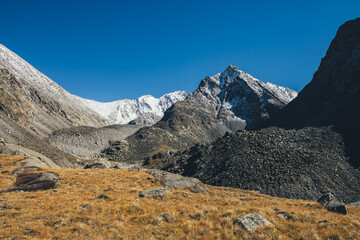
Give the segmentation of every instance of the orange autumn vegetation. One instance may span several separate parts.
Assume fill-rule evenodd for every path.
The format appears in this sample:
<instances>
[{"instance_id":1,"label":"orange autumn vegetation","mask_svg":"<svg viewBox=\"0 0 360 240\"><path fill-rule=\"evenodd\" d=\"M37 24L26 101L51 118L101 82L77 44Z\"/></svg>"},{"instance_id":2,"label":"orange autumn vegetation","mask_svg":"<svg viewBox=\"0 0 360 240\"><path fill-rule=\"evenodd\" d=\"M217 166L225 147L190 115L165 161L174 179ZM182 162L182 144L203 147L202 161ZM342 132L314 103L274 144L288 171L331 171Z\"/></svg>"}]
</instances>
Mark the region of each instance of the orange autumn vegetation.
<instances>
[{"instance_id":1,"label":"orange autumn vegetation","mask_svg":"<svg viewBox=\"0 0 360 240\"><path fill-rule=\"evenodd\" d=\"M42 169L42 171L52 171L58 174L61 180L53 190L30 192L12 192L0 194L0 206L8 206L12 209L0 210L0 239L160 239L360 239L360 208L348 207L348 215L327 212L319 203L312 201L283 199L260 194L255 192L224 187L204 186L209 194L192 192L187 189L174 189L168 190L168 197L163 199L145 198L138 198L138 191L151 188L161 187L160 183L150 175L142 171L111 169ZM10 173L20 166L17 162L24 157L0 155L0 182L1 190L12 188L16 178ZM240 227L232 225L234 220L249 213L260 213L275 225L260 228L252 234L248 233ZM292 219L286 220L273 209L282 209L291 215ZM109 196L109 200L95 198L101 194ZM168 214L166 218L156 217L164 213Z\"/></svg>"}]
</instances>

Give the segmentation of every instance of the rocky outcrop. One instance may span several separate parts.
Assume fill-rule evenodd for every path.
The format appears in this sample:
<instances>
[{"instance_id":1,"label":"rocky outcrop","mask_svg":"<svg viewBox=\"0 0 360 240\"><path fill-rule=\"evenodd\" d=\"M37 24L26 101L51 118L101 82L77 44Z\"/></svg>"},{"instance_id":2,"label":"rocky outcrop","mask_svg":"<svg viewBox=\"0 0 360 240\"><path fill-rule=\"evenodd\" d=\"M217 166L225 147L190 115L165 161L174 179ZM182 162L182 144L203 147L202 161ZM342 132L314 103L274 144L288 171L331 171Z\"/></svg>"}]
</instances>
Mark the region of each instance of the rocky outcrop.
<instances>
[{"instance_id":1,"label":"rocky outcrop","mask_svg":"<svg viewBox=\"0 0 360 240\"><path fill-rule=\"evenodd\" d=\"M157 189L152 189L144 190L139 192L139 197L158 197L162 198L163 197L167 197L167 192L165 188L155 188Z\"/></svg>"},{"instance_id":2,"label":"rocky outcrop","mask_svg":"<svg viewBox=\"0 0 360 240\"><path fill-rule=\"evenodd\" d=\"M235 225L239 225L251 233L255 231L260 227L266 225L270 226L273 225L273 224L264 217L258 214L249 214L237 219L232 223Z\"/></svg>"},{"instance_id":3,"label":"rocky outcrop","mask_svg":"<svg viewBox=\"0 0 360 240\"><path fill-rule=\"evenodd\" d=\"M46 190L54 188L56 182L60 181L60 180L56 174L49 172L40 173L30 172L23 172L17 176L15 184L15 187L7 190L0 191L0 193L2 192L23 191L29 191Z\"/></svg>"},{"instance_id":4,"label":"rocky outcrop","mask_svg":"<svg viewBox=\"0 0 360 240\"><path fill-rule=\"evenodd\" d=\"M147 170L146 173L153 175L155 179L158 179L163 187L167 189L187 188L191 190L190 191L199 193L200 192L207 193L207 191L202 187L202 183L198 179L189 177L185 177L178 174L175 174L164 171L153 169L149 170Z\"/></svg>"},{"instance_id":5,"label":"rocky outcrop","mask_svg":"<svg viewBox=\"0 0 360 240\"><path fill-rule=\"evenodd\" d=\"M337 131L342 134L345 142L346 152L350 162L355 167L360 167L360 126L359 122L360 116L360 109L359 105L360 99L360 18L346 22L340 27L325 56L321 61L320 65L311 82L300 92L298 97L284 108L274 117L265 126L277 126L289 129L292 128L301 128L307 126L334 126Z\"/></svg>"},{"instance_id":6,"label":"rocky outcrop","mask_svg":"<svg viewBox=\"0 0 360 240\"><path fill-rule=\"evenodd\" d=\"M331 193L327 193L323 195L317 200L326 210L343 214L346 214L347 212L346 206L345 205L342 201L338 199Z\"/></svg>"}]
</instances>

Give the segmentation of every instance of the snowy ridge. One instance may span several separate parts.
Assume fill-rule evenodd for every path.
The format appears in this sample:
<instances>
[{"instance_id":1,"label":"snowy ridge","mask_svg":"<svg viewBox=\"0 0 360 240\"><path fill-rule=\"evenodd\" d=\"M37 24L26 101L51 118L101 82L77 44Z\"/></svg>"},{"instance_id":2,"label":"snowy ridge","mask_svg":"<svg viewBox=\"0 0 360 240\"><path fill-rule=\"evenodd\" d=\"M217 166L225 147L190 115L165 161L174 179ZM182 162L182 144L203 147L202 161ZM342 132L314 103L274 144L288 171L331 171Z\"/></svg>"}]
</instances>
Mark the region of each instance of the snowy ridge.
<instances>
[{"instance_id":1,"label":"snowy ridge","mask_svg":"<svg viewBox=\"0 0 360 240\"><path fill-rule=\"evenodd\" d=\"M91 100L84 99L84 103L90 108L99 114L103 117L109 120L110 123L115 124L125 124L131 121L140 116L146 116L146 113L151 113L161 117L163 116L165 111L175 103L179 101L183 101L187 97L188 93L184 91L178 91L166 94L159 98L156 98L150 95L146 95L134 100L126 99L112 102L104 103Z\"/></svg>"},{"instance_id":2,"label":"snowy ridge","mask_svg":"<svg viewBox=\"0 0 360 240\"><path fill-rule=\"evenodd\" d=\"M167 94L159 98L155 98L150 95L143 96L135 100L130 100L128 99L105 103L95 101L82 98L78 96L71 94L49 78L36 69L31 65L16 54L0 43L0 67L4 67L14 74L19 80L26 85L34 88L50 98L77 111L82 111L98 117L102 118L112 124L125 124L139 117L147 117L149 112L162 118L165 111L175 102L184 100L188 94L183 91L179 91ZM149 121L154 121L152 117Z\"/></svg>"}]
</instances>

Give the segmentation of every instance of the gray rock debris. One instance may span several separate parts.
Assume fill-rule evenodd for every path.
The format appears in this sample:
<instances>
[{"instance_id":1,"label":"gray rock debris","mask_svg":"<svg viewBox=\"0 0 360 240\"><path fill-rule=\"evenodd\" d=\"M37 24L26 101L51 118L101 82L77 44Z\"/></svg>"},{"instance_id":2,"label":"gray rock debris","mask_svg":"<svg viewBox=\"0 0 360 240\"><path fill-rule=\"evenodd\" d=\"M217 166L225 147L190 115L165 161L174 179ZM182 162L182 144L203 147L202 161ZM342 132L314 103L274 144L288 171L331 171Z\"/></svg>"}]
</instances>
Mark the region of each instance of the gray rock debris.
<instances>
[{"instance_id":1,"label":"gray rock debris","mask_svg":"<svg viewBox=\"0 0 360 240\"><path fill-rule=\"evenodd\" d=\"M331 193L327 193L323 195L322 195L318 201L326 210L343 214L346 214L347 212L346 206L345 205L342 201L338 199Z\"/></svg>"},{"instance_id":2,"label":"gray rock debris","mask_svg":"<svg viewBox=\"0 0 360 240\"><path fill-rule=\"evenodd\" d=\"M260 227L264 225L274 225L264 217L258 214L249 214L237 219L232 223L235 225L239 225L245 229L249 232L253 232L257 230Z\"/></svg>"},{"instance_id":3,"label":"gray rock debris","mask_svg":"<svg viewBox=\"0 0 360 240\"><path fill-rule=\"evenodd\" d=\"M157 197L167 197L167 190L164 188L157 188L155 189L150 189L142 191L139 192L139 197L144 197L148 196Z\"/></svg>"}]
</instances>

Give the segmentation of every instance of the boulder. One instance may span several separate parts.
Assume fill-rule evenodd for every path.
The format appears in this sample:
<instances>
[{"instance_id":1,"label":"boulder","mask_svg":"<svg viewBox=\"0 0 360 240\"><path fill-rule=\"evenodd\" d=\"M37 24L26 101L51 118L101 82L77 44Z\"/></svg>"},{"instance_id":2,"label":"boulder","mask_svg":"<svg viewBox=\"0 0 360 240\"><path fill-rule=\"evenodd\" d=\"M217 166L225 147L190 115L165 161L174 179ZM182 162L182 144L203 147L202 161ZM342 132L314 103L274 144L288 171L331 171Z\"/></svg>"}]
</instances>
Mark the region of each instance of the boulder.
<instances>
[{"instance_id":1,"label":"boulder","mask_svg":"<svg viewBox=\"0 0 360 240\"><path fill-rule=\"evenodd\" d=\"M346 206L345 205L342 201L338 199L331 193L326 193L319 198L318 201L326 210L343 214L346 214L347 212Z\"/></svg>"},{"instance_id":2,"label":"boulder","mask_svg":"<svg viewBox=\"0 0 360 240\"><path fill-rule=\"evenodd\" d=\"M51 172L40 173L26 172L17 175L15 186L17 187L6 190L0 191L0 193L2 192L23 191L29 191L46 190L54 188L56 182L60 180L57 175Z\"/></svg>"},{"instance_id":3,"label":"boulder","mask_svg":"<svg viewBox=\"0 0 360 240\"><path fill-rule=\"evenodd\" d=\"M144 197L148 196L155 197L167 197L167 190L164 188L157 188L155 189L150 189L142 191L139 192L139 197Z\"/></svg>"},{"instance_id":4,"label":"boulder","mask_svg":"<svg viewBox=\"0 0 360 240\"><path fill-rule=\"evenodd\" d=\"M93 163L90 163L85 165L84 168L85 169L105 169L107 168L104 164L97 162Z\"/></svg>"},{"instance_id":5,"label":"boulder","mask_svg":"<svg viewBox=\"0 0 360 240\"><path fill-rule=\"evenodd\" d=\"M109 200L110 199L107 195L103 194L101 194L97 196L98 199L102 199Z\"/></svg>"},{"instance_id":6,"label":"boulder","mask_svg":"<svg viewBox=\"0 0 360 240\"><path fill-rule=\"evenodd\" d=\"M235 225L239 225L245 229L250 233L255 231L260 227L264 225L272 225L272 223L266 219L266 218L258 214L249 214L237 219L232 223Z\"/></svg>"},{"instance_id":7,"label":"boulder","mask_svg":"<svg viewBox=\"0 0 360 240\"><path fill-rule=\"evenodd\" d=\"M168 189L185 188L189 188L191 192L198 193L207 193L207 192L202 186L202 185L201 181L195 178L181 176L181 175L168 172L159 170L152 169L145 172L152 175L157 179L160 179L161 184L164 188Z\"/></svg>"}]
</instances>

